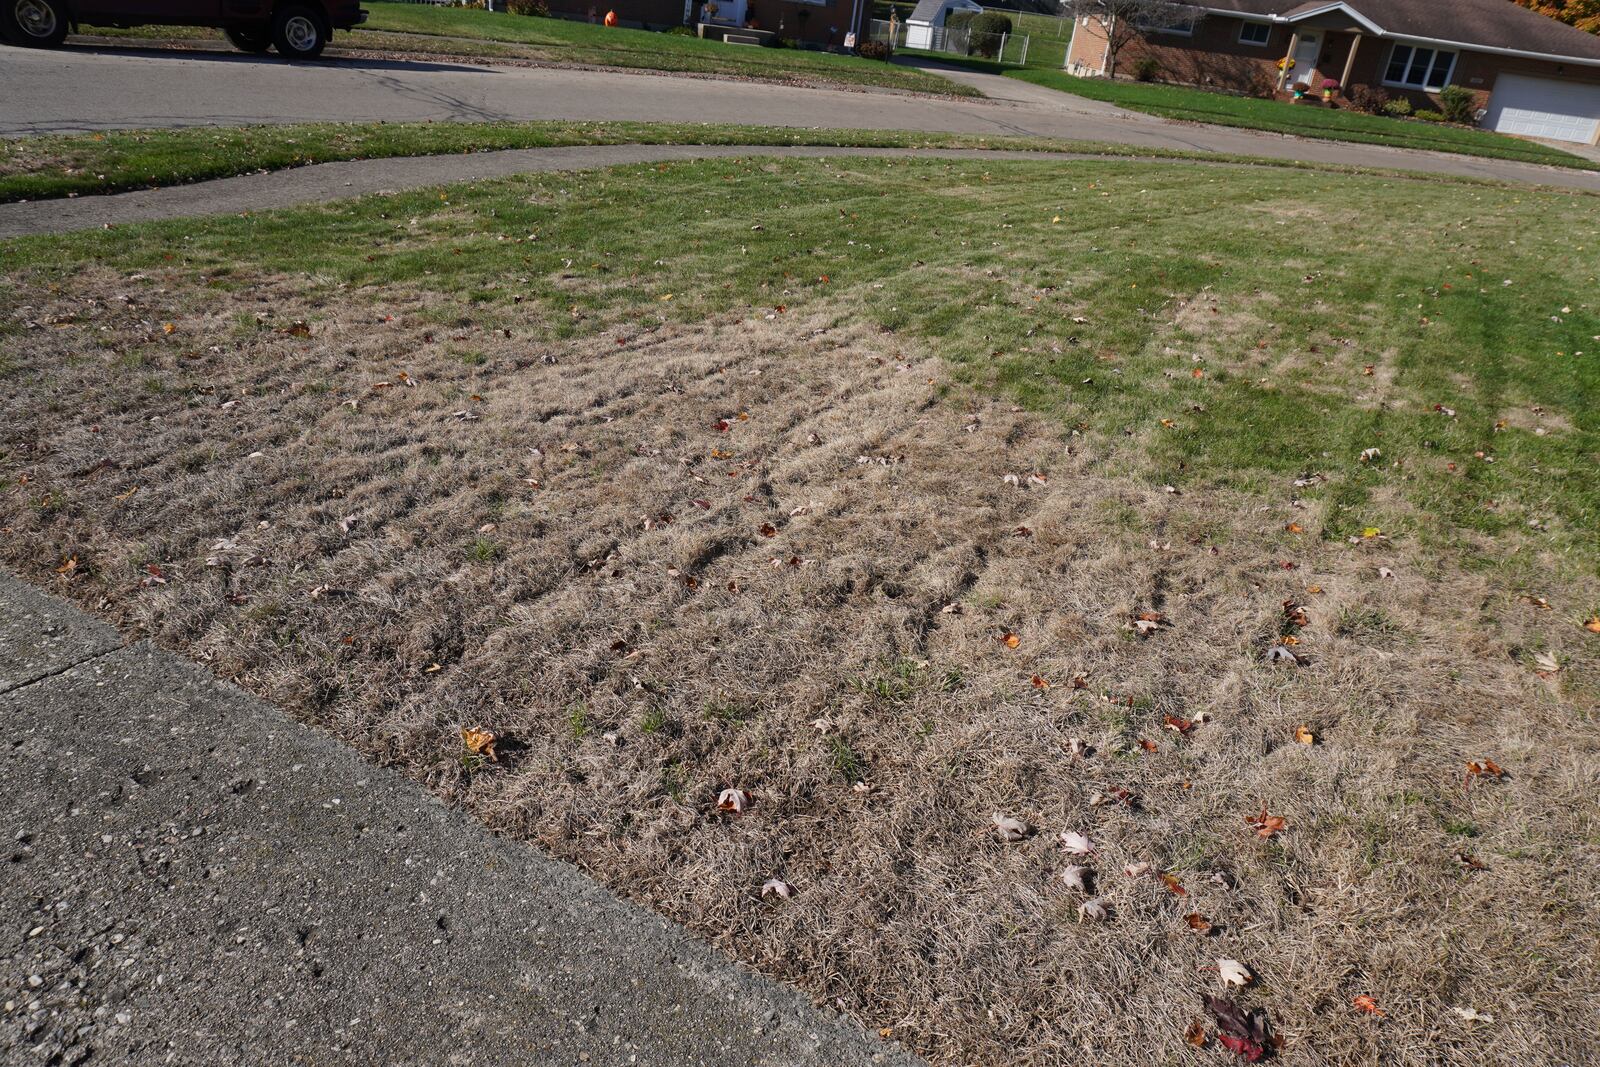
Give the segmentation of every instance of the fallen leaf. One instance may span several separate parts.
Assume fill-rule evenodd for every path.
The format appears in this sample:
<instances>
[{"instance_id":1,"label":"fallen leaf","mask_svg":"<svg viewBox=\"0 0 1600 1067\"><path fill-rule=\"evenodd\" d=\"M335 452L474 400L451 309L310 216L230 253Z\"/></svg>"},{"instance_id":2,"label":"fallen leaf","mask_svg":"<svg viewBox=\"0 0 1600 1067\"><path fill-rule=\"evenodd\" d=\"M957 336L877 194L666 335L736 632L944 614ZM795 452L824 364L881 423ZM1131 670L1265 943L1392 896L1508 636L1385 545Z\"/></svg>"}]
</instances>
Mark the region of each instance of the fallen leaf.
<instances>
[{"instance_id":1,"label":"fallen leaf","mask_svg":"<svg viewBox=\"0 0 1600 1067\"><path fill-rule=\"evenodd\" d=\"M1287 647L1283 645L1276 645L1269 648L1266 659L1269 663L1286 662L1298 666L1300 661L1297 655Z\"/></svg>"},{"instance_id":2,"label":"fallen leaf","mask_svg":"<svg viewBox=\"0 0 1600 1067\"><path fill-rule=\"evenodd\" d=\"M1266 1013L1260 1009L1247 1013L1227 997L1206 996L1203 1003L1218 1021L1218 1040L1228 1049L1249 1062L1257 1062L1264 1056L1271 1039Z\"/></svg>"},{"instance_id":3,"label":"fallen leaf","mask_svg":"<svg viewBox=\"0 0 1600 1067\"><path fill-rule=\"evenodd\" d=\"M1253 982L1253 975L1249 969L1239 961L1229 958L1219 958L1218 963L1219 977L1225 986L1241 988Z\"/></svg>"},{"instance_id":4,"label":"fallen leaf","mask_svg":"<svg viewBox=\"0 0 1600 1067\"><path fill-rule=\"evenodd\" d=\"M1554 654L1544 651L1536 651L1531 655L1539 672L1546 673L1555 673L1561 671L1561 664Z\"/></svg>"},{"instance_id":5,"label":"fallen leaf","mask_svg":"<svg viewBox=\"0 0 1600 1067\"><path fill-rule=\"evenodd\" d=\"M1094 850L1093 842L1086 836L1075 831L1062 831L1059 836L1062 848L1070 855L1082 856L1091 854Z\"/></svg>"},{"instance_id":6,"label":"fallen leaf","mask_svg":"<svg viewBox=\"0 0 1600 1067\"><path fill-rule=\"evenodd\" d=\"M1095 898L1080 903L1077 914L1079 923L1085 920L1096 921L1106 921L1109 917L1109 912L1101 899Z\"/></svg>"},{"instance_id":7,"label":"fallen leaf","mask_svg":"<svg viewBox=\"0 0 1600 1067\"><path fill-rule=\"evenodd\" d=\"M1039 675L1035 674L1030 679L1031 683L1035 688L1042 689L1049 689L1049 683L1046 679Z\"/></svg>"},{"instance_id":8,"label":"fallen leaf","mask_svg":"<svg viewBox=\"0 0 1600 1067\"><path fill-rule=\"evenodd\" d=\"M1315 735L1308 726L1300 725L1294 729L1294 738L1297 743L1310 746L1315 744L1316 740Z\"/></svg>"},{"instance_id":9,"label":"fallen leaf","mask_svg":"<svg viewBox=\"0 0 1600 1067\"><path fill-rule=\"evenodd\" d=\"M1007 632L998 639L1009 648L1014 649L1018 648L1020 644L1020 638L1015 633Z\"/></svg>"},{"instance_id":10,"label":"fallen leaf","mask_svg":"<svg viewBox=\"0 0 1600 1067\"><path fill-rule=\"evenodd\" d=\"M1494 1023L1494 1016L1489 1013L1480 1012L1472 1008L1452 1007L1452 1012L1465 1021L1490 1023Z\"/></svg>"},{"instance_id":11,"label":"fallen leaf","mask_svg":"<svg viewBox=\"0 0 1600 1067\"><path fill-rule=\"evenodd\" d=\"M462 727L461 732L462 741L469 753L485 757L492 762L498 762L496 747L500 739L497 733L487 729L475 727Z\"/></svg>"},{"instance_id":12,"label":"fallen leaf","mask_svg":"<svg viewBox=\"0 0 1600 1067\"><path fill-rule=\"evenodd\" d=\"M1303 534L1305 531L1303 526L1296 522L1290 522L1285 527L1286 531L1292 534Z\"/></svg>"},{"instance_id":13,"label":"fallen leaf","mask_svg":"<svg viewBox=\"0 0 1600 1067\"><path fill-rule=\"evenodd\" d=\"M1206 917L1199 913L1191 913L1184 916L1185 921L1191 929L1202 935L1209 933L1212 928L1212 924Z\"/></svg>"},{"instance_id":14,"label":"fallen leaf","mask_svg":"<svg viewBox=\"0 0 1600 1067\"><path fill-rule=\"evenodd\" d=\"M765 898L772 896L784 900L790 899L794 892L794 888L791 884L776 878L765 880L761 888L761 896Z\"/></svg>"},{"instance_id":15,"label":"fallen leaf","mask_svg":"<svg viewBox=\"0 0 1600 1067\"><path fill-rule=\"evenodd\" d=\"M765 523L758 529L761 536L770 538L775 536L778 531L775 526L769 523Z\"/></svg>"},{"instance_id":16,"label":"fallen leaf","mask_svg":"<svg viewBox=\"0 0 1600 1067\"><path fill-rule=\"evenodd\" d=\"M1129 877L1140 877L1149 873L1152 869L1152 865L1147 862L1136 862L1125 865L1124 870L1124 874Z\"/></svg>"},{"instance_id":17,"label":"fallen leaf","mask_svg":"<svg viewBox=\"0 0 1600 1067\"><path fill-rule=\"evenodd\" d=\"M1020 819L994 812L992 819L996 833L1000 840L1006 842L1014 842L1022 840L1030 834L1031 830L1030 825Z\"/></svg>"},{"instance_id":18,"label":"fallen leaf","mask_svg":"<svg viewBox=\"0 0 1600 1067\"><path fill-rule=\"evenodd\" d=\"M1071 864L1064 868L1060 876L1062 882L1069 888L1086 894L1091 892L1090 884L1093 874L1091 869L1081 865Z\"/></svg>"},{"instance_id":19,"label":"fallen leaf","mask_svg":"<svg viewBox=\"0 0 1600 1067\"><path fill-rule=\"evenodd\" d=\"M1139 738L1139 744L1142 749L1147 752L1154 752L1159 751L1159 745L1152 741L1144 738Z\"/></svg>"},{"instance_id":20,"label":"fallen leaf","mask_svg":"<svg viewBox=\"0 0 1600 1067\"><path fill-rule=\"evenodd\" d=\"M1367 994L1361 994L1352 999L1352 1004L1358 1009L1366 1013L1380 1017L1386 1017L1386 1012L1378 1006L1373 997Z\"/></svg>"},{"instance_id":21,"label":"fallen leaf","mask_svg":"<svg viewBox=\"0 0 1600 1067\"><path fill-rule=\"evenodd\" d=\"M1588 619L1584 624L1584 628L1589 631L1595 633L1600 634L1600 613Z\"/></svg>"},{"instance_id":22,"label":"fallen leaf","mask_svg":"<svg viewBox=\"0 0 1600 1067\"><path fill-rule=\"evenodd\" d=\"M1162 873L1160 877L1162 882L1170 892L1179 897L1184 897L1188 895L1188 891L1183 886L1178 878L1174 874L1168 873Z\"/></svg>"},{"instance_id":23,"label":"fallen leaf","mask_svg":"<svg viewBox=\"0 0 1600 1067\"><path fill-rule=\"evenodd\" d=\"M1286 828L1286 821L1285 817L1269 815L1267 807L1264 803L1260 812L1256 815L1244 817L1244 821L1250 825L1256 827L1258 836L1264 839L1270 837Z\"/></svg>"},{"instance_id":24,"label":"fallen leaf","mask_svg":"<svg viewBox=\"0 0 1600 1067\"><path fill-rule=\"evenodd\" d=\"M741 813L748 807L752 800L751 795L745 790L734 788L726 788L719 794L716 806L719 811L737 814Z\"/></svg>"},{"instance_id":25,"label":"fallen leaf","mask_svg":"<svg viewBox=\"0 0 1600 1067\"><path fill-rule=\"evenodd\" d=\"M1207 1041L1207 1034L1203 1023L1195 1020L1186 1030L1184 1036L1186 1043L1195 1048L1205 1048Z\"/></svg>"},{"instance_id":26,"label":"fallen leaf","mask_svg":"<svg viewBox=\"0 0 1600 1067\"><path fill-rule=\"evenodd\" d=\"M1195 724L1190 720L1178 718L1167 713L1164 717L1164 727L1181 735L1186 736L1193 728Z\"/></svg>"}]
</instances>

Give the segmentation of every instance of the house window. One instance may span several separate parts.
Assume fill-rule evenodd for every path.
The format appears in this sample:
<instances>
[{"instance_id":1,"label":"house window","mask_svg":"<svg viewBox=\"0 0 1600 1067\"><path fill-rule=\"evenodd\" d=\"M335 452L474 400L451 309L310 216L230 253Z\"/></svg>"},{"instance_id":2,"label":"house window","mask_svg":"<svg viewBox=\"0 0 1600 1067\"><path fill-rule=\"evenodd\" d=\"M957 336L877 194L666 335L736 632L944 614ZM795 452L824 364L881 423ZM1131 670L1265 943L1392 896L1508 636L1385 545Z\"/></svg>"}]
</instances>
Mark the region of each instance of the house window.
<instances>
[{"instance_id":1,"label":"house window","mask_svg":"<svg viewBox=\"0 0 1600 1067\"><path fill-rule=\"evenodd\" d=\"M1269 43L1271 32L1271 24L1250 22L1242 22L1238 38L1239 43L1248 45L1265 46Z\"/></svg>"},{"instance_id":2,"label":"house window","mask_svg":"<svg viewBox=\"0 0 1600 1067\"><path fill-rule=\"evenodd\" d=\"M1396 44L1391 53L1384 80L1385 85L1409 88L1432 90L1442 89L1448 83L1457 56L1454 52L1401 44Z\"/></svg>"}]
</instances>

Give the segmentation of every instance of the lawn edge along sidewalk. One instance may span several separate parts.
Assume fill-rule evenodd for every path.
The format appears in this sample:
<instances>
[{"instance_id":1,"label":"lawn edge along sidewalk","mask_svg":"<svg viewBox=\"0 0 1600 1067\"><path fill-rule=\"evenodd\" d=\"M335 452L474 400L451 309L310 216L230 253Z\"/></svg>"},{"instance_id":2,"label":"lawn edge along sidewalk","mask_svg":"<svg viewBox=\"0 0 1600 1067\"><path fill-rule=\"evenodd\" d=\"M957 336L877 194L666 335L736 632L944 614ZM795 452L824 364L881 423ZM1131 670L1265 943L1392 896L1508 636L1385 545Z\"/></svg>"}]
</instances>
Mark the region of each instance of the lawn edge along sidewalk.
<instances>
[{"instance_id":1,"label":"lawn edge along sidewalk","mask_svg":"<svg viewBox=\"0 0 1600 1067\"><path fill-rule=\"evenodd\" d=\"M675 924L622 900L577 871L520 842L504 840L406 780L176 656L142 642L124 647L110 627L0 571L0 718L7 738L0 781L8 875L0 884L0 911L12 918L0 930L0 1061L28 1050L112 1062L282 1063L309 1057L373 1063L787 1065L917 1065L914 1057L863 1032L852 1020L818 1012L796 991L743 971Z\"/></svg>"}]
</instances>

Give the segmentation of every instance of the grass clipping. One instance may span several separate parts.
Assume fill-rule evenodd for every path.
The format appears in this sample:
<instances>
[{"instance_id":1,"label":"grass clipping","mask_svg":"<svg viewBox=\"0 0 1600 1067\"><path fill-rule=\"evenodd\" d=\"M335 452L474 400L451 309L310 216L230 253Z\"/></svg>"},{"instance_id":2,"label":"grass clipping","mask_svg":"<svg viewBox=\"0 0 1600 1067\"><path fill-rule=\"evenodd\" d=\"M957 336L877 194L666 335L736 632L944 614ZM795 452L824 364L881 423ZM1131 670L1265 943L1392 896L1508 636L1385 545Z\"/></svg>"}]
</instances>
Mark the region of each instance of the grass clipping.
<instances>
[{"instance_id":1,"label":"grass clipping","mask_svg":"<svg viewBox=\"0 0 1600 1067\"><path fill-rule=\"evenodd\" d=\"M1207 1063L1217 1039L1201 1001L1247 969L1241 1004L1267 1010L1285 1061L1423 1063L1592 1061L1597 1045L1596 732L1563 689L1569 673L1532 670L1522 650L1549 641L1553 615L1478 574L1440 573L1401 544L1317 540L1318 515L1291 502L1173 492L1102 473L1073 436L1001 402L949 392L941 365L849 322L779 315L537 343L455 317L436 297L384 293L375 302L306 308L291 285L211 300L206 314L170 325L118 278L88 274L73 295L18 292L4 392L4 560L410 774L502 831L536 841L747 960L943 1063ZM1096 907L1060 877L1068 862L1087 867ZM1060 831L1088 838L1088 856L1063 855ZM1465 776L1468 760L1506 772Z\"/></svg>"}]
</instances>

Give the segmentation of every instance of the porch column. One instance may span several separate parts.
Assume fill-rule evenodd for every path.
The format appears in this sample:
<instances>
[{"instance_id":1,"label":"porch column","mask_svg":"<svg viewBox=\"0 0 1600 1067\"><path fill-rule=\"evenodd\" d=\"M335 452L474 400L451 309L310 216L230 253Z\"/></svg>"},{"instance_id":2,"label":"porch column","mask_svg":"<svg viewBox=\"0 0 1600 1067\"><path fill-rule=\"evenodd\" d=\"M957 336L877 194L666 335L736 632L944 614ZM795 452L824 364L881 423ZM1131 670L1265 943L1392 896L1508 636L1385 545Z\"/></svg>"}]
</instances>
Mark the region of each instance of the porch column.
<instances>
[{"instance_id":1,"label":"porch column","mask_svg":"<svg viewBox=\"0 0 1600 1067\"><path fill-rule=\"evenodd\" d=\"M1299 39L1299 34L1296 28L1291 34L1287 52L1284 58L1277 85L1278 91L1282 91L1290 74L1290 65L1297 50Z\"/></svg>"},{"instance_id":2,"label":"porch column","mask_svg":"<svg viewBox=\"0 0 1600 1067\"><path fill-rule=\"evenodd\" d=\"M1353 37L1340 81L1340 92L1348 94L1349 81L1358 49L1363 39L1362 35L1358 31Z\"/></svg>"}]
</instances>

